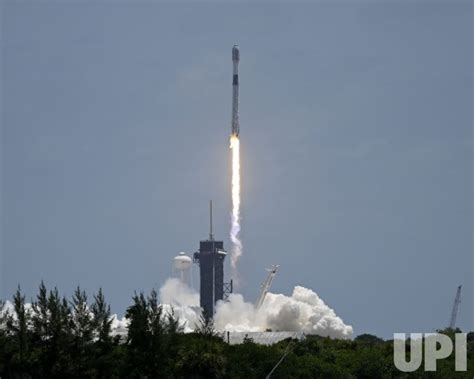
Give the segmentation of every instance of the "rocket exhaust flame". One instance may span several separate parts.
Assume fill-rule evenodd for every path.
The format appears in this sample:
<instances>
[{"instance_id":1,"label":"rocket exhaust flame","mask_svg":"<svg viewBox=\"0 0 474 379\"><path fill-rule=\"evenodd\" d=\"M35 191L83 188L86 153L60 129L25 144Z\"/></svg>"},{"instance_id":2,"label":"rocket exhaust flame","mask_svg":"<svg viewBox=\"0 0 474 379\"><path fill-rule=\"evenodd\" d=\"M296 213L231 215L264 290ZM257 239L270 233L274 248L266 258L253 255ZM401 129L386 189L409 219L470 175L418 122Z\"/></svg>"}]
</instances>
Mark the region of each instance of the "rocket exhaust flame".
<instances>
[{"instance_id":1,"label":"rocket exhaust flame","mask_svg":"<svg viewBox=\"0 0 474 379\"><path fill-rule=\"evenodd\" d=\"M239 236L240 228L240 144L239 137L232 133L230 140L230 146L232 153L232 203L231 226L230 237L233 244L231 254L231 264L234 278L237 279L237 262L242 253L242 243Z\"/></svg>"}]
</instances>

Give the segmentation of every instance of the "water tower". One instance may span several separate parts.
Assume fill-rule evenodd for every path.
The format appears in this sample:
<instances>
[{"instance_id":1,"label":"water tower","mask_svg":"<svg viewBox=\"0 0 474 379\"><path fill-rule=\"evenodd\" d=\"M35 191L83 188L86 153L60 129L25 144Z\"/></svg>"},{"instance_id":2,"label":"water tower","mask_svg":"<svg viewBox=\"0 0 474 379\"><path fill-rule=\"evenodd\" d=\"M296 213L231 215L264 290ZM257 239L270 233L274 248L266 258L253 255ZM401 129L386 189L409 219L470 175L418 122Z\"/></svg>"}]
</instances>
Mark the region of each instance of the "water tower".
<instances>
[{"instance_id":1,"label":"water tower","mask_svg":"<svg viewBox=\"0 0 474 379\"><path fill-rule=\"evenodd\" d=\"M183 252L180 252L173 260L173 269L174 273L182 282L188 286L190 286L190 272L192 264L192 259Z\"/></svg>"}]
</instances>

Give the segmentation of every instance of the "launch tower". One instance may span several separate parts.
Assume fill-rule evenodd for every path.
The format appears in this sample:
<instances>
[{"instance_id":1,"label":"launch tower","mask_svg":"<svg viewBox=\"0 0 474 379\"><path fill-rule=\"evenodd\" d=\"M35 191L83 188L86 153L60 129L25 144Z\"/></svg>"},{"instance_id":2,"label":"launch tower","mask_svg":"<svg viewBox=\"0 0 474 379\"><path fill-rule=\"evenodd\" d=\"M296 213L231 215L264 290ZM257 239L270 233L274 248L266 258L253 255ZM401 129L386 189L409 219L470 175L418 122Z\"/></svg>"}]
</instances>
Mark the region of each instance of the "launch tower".
<instances>
[{"instance_id":1,"label":"launch tower","mask_svg":"<svg viewBox=\"0 0 474 379\"><path fill-rule=\"evenodd\" d=\"M212 231L212 200L210 203L210 231L209 238L200 242L200 247L198 252L194 253L194 262L199 264L200 272L200 305L203 309L206 318L213 317L215 309L214 308L217 301L225 299L228 292L232 292L232 281L230 284L224 283L224 260L227 254L224 248L223 241L215 240Z\"/></svg>"}]
</instances>

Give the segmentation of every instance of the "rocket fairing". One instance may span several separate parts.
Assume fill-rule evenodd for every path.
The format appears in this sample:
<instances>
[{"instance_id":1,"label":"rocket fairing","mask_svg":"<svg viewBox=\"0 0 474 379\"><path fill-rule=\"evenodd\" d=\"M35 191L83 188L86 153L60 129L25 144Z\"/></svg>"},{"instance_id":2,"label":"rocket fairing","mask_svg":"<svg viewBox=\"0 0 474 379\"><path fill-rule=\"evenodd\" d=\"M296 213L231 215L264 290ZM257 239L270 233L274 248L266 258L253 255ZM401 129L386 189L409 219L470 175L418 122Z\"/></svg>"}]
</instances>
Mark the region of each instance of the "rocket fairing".
<instances>
[{"instance_id":1,"label":"rocket fairing","mask_svg":"<svg viewBox=\"0 0 474 379\"><path fill-rule=\"evenodd\" d=\"M239 99L239 86L238 67L240 56L239 49L238 45L234 45L232 49L233 73L233 77L232 86L233 90L232 95L232 135L239 136L239 117L238 113Z\"/></svg>"}]
</instances>

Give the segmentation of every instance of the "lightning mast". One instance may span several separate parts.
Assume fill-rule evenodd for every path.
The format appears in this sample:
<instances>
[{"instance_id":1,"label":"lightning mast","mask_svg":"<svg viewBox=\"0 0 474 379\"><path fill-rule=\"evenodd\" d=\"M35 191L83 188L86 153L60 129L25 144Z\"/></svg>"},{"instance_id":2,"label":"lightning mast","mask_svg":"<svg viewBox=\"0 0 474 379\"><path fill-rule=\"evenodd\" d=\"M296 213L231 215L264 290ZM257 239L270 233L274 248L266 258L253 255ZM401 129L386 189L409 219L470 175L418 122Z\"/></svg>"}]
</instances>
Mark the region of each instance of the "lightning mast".
<instances>
[{"instance_id":1,"label":"lightning mast","mask_svg":"<svg viewBox=\"0 0 474 379\"><path fill-rule=\"evenodd\" d=\"M450 321L449 328L453 330L455 329L456 320L459 307L459 306L461 302L461 298L460 300L462 285L458 286L454 302Z\"/></svg>"},{"instance_id":2,"label":"lightning mast","mask_svg":"<svg viewBox=\"0 0 474 379\"><path fill-rule=\"evenodd\" d=\"M279 267L279 265L271 265L273 266L269 269L265 269L269 272L267 277L261 286L261 292L259 297L255 305L256 309L260 308L263 303L266 296L266 295L270 289L272 283Z\"/></svg>"}]
</instances>

